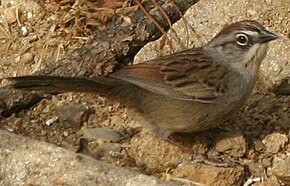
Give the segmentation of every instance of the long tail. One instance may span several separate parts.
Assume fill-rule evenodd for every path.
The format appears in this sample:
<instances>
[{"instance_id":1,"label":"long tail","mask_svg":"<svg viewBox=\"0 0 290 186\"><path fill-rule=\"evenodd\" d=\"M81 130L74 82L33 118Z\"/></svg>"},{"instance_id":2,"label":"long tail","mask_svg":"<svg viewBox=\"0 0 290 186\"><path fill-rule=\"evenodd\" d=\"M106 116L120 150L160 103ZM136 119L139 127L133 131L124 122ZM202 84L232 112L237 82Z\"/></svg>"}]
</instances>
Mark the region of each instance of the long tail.
<instances>
[{"instance_id":1,"label":"long tail","mask_svg":"<svg viewBox=\"0 0 290 186\"><path fill-rule=\"evenodd\" d=\"M90 92L101 93L105 91L114 85L114 79L103 77L92 79L77 77L71 77L49 76L20 76L18 77L10 77L2 79L2 85L16 89L31 91L43 91L49 93L75 92Z\"/></svg>"}]
</instances>

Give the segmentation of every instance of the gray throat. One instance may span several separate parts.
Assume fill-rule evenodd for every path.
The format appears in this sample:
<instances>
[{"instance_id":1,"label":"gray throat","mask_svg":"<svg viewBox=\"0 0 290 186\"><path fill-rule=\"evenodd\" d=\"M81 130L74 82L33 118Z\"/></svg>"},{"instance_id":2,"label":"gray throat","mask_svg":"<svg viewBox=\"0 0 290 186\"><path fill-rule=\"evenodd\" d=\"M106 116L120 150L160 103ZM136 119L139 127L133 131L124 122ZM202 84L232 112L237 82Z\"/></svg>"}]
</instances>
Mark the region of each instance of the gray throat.
<instances>
[{"instance_id":1,"label":"gray throat","mask_svg":"<svg viewBox=\"0 0 290 186\"><path fill-rule=\"evenodd\" d=\"M216 61L226 65L227 66L232 70L242 75L244 78L249 79L257 79L258 73L261 63L265 56L267 51L268 45L266 44L259 44L257 43L249 48L248 50L242 53L242 55L235 55L233 51L235 48L231 48L231 53L225 54L225 50L224 52L222 46L213 47L211 46L207 46L207 45L203 47L203 52L204 50L205 54L210 56Z\"/></svg>"}]
</instances>

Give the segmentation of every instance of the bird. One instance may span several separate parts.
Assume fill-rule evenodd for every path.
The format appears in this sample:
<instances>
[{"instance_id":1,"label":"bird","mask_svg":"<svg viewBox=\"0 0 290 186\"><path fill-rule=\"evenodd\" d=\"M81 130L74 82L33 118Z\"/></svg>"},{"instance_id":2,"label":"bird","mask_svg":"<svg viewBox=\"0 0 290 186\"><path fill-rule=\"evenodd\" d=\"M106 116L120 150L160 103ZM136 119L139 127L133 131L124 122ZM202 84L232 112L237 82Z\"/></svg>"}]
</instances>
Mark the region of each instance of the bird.
<instances>
[{"instance_id":1,"label":"bird","mask_svg":"<svg viewBox=\"0 0 290 186\"><path fill-rule=\"evenodd\" d=\"M86 77L73 77L51 76L32 75L15 77L6 77L6 86L26 91L43 91L48 93L77 92L86 92L95 93L121 103L133 109L144 117L148 122L147 126L153 128L162 139L166 139L173 133L189 133L207 130L207 129L218 126L232 118L234 114L242 108L253 89L258 77L258 73L261 63L267 52L268 43L279 38L277 35L271 32L255 20L243 20L224 26L221 30L213 39L201 47L197 47L170 54L151 60L137 64L133 64L117 70L111 73L107 76L101 76L92 78Z\"/></svg>"}]
</instances>

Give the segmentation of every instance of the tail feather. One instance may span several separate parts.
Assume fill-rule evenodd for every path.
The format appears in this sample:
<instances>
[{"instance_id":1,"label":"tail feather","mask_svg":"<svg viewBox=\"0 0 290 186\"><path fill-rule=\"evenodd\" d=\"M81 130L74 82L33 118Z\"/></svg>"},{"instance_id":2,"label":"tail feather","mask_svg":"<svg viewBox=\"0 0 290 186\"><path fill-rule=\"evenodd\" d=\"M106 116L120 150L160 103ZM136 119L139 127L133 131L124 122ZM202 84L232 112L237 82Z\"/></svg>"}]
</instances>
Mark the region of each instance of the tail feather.
<instances>
[{"instance_id":1,"label":"tail feather","mask_svg":"<svg viewBox=\"0 0 290 186\"><path fill-rule=\"evenodd\" d=\"M92 78L72 77L50 76L21 76L17 77L12 77L4 78L6 81L3 86L13 87L11 88L30 91L43 91L49 93L75 92L93 92L100 93L105 91L113 85L113 79L109 78L101 78L103 77L92 79Z\"/></svg>"}]
</instances>

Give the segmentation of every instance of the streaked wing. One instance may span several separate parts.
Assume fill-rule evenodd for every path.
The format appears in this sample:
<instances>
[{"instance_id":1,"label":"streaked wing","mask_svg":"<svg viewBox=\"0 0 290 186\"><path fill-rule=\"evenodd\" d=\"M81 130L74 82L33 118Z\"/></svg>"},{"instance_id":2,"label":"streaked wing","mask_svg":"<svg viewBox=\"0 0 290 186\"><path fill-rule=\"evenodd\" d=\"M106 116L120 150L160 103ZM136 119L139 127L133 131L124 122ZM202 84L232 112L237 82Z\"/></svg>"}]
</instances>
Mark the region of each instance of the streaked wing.
<instances>
[{"instance_id":1,"label":"streaked wing","mask_svg":"<svg viewBox=\"0 0 290 186\"><path fill-rule=\"evenodd\" d=\"M195 101L206 103L212 102L226 90L227 75L227 68L223 65L202 54L202 51L192 49L190 50L184 51L139 64L129 66L119 70L111 74L111 77L124 80L134 84L150 91L163 95L179 99Z\"/></svg>"}]
</instances>

